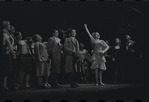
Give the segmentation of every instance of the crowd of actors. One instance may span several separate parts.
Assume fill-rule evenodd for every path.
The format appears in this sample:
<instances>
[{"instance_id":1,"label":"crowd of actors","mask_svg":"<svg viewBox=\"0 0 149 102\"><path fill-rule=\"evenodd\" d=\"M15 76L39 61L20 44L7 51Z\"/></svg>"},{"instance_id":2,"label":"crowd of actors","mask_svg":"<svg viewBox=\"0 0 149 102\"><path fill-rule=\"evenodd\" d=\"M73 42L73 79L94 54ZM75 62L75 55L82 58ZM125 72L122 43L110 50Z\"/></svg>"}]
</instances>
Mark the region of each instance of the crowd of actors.
<instances>
[{"instance_id":1,"label":"crowd of actors","mask_svg":"<svg viewBox=\"0 0 149 102\"><path fill-rule=\"evenodd\" d=\"M69 83L71 88L79 87L78 83L82 84L91 83L95 83L95 86L102 85L106 85L102 82L108 83L109 82L118 83L120 77L121 77L120 82L130 82L135 79L132 74L134 73L129 70L133 68L135 63L132 63L134 58L138 57L138 52L136 55L136 42L131 40L130 35L126 35L127 42L124 48L121 47L121 42L120 38L115 38L115 46L110 46L108 40L106 41L100 39L100 35L98 32L94 32L91 34L86 24L84 24L84 27L91 40L91 43L93 48L91 52L90 52L84 48L84 44L79 42L76 38L76 30L72 28L68 36L64 40L63 45L59 36L59 30L55 29L53 31L53 36L49 38L47 42L42 42L42 37L38 34L34 35L31 37L27 37L26 39L22 39L22 33L15 30L14 26L11 26L9 21L3 21L3 57L4 61L3 66L3 79L4 77L3 85L4 91L8 91L14 87L13 84L15 84L14 79L14 68L17 72L19 77L19 84L18 89L25 89L29 88L33 86L39 89L44 88L48 88L50 85L52 89L56 89L63 86L58 83L60 83L59 78L65 83ZM126 78L131 76L127 75L131 73L132 78ZM128 59L125 62L124 59ZM111 69L114 72L110 72Z\"/></svg>"}]
</instances>

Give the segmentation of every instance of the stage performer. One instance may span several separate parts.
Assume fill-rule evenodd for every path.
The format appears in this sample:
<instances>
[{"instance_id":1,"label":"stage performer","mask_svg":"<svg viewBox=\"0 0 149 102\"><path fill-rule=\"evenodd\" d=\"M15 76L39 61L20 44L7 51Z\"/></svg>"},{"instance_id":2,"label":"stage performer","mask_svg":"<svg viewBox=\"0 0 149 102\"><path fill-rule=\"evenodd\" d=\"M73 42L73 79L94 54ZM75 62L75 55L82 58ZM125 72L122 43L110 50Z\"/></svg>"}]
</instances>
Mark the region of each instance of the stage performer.
<instances>
[{"instance_id":1,"label":"stage performer","mask_svg":"<svg viewBox=\"0 0 149 102\"><path fill-rule=\"evenodd\" d=\"M78 71L77 68L77 60L79 56L79 43L77 39L75 38L76 36L76 31L77 30L73 29L72 28L70 36L66 38L64 43L65 55L65 73L69 73L69 77L70 85L71 88L75 88L79 86L79 84L78 86L76 82L77 80L76 75Z\"/></svg>"},{"instance_id":2,"label":"stage performer","mask_svg":"<svg viewBox=\"0 0 149 102\"><path fill-rule=\"evenodd\" d=\"M42 43L42 38L41 36L37 34L37 35L34 36L33 39L35 42L34 48L35 56L37 62L36 63L36 75L38 78L38 88L47 88L47 79L50 74L50 70L49 61L50 61L48 57L49 57L47 47L46 45ZM44 84L43 86L42 84L42 79L45 79Z\"/></svg>"},{"instance_id":3,"label":"stage performer","mask_svg":"<svg viewBox=\"0 0 149 102\"><path fill-rule=\"evenodd\" d=\"M114 83L117 83L118 80L118 75L119 77L122 77L122 82L124 82L124 71L123 71L123 63L122 62L123 62L123 55L125 54L123 53L122 47L121 47L121 41L120 38L117 38L115 39L115 46L113 47L113 52L114 54L113 54L114 67L113 67L115 71L114 71ZM121 73L121 76L119 76L120 74L119 73Z\"/></svg>"},{"instance_id":4,"label":"stage performer","mask_svg":"<svg viewBox=\"0 0 149 102\"><path fill-rule=\"evenodd\" d=\"M48 50L48 54L51 56L49 56L51 60L51 82L52 80L51 84L51 88L55 89L56 88L60 87L61 86L57 83L58 77L59 73L60 75L61 62L61 58L63 51L62 52L62 47L63 47L61 43L60 42L61 40L62 39L58 38L59 34L58 30L53 30L53 37L50 37L48 40L48 45L47 43Z\"/></svg>"},{"instance_id":5,"label":"stage performer","mask_svg":"<svg viewBox=\"0 0 149 102\"><path fill-rule=\"evenodd\" d=\"M87 27L87 24L84 24L84 26L91 39L92 44L93 42L94 48L92 56L92 61L91 70L92 68L95 72L95 82L96 84L94 85L98 86L99 84L104 85L104 83L102 81L102 72L106 70L105 62L106 62L104 55L104 54L109 48L109 46L104 42L106 41L100 40L100 36L98 32L95 32L91 35Z\"/></svg>"}]
</instances>

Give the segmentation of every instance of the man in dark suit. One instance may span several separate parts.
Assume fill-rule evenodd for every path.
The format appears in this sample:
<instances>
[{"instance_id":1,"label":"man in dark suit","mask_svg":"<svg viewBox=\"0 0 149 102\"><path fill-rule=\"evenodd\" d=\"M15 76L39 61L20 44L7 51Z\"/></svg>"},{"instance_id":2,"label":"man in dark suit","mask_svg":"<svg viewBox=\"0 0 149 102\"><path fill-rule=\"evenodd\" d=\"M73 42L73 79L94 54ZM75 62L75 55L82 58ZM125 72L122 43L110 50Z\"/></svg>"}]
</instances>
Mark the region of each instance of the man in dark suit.
<instances>
[{"instance_id":1,"label":"man in dark suit","mask_svg":"<svg viewBox=\"0 0 149 102\"><path fill-rule=\"evenodd\" d=\"M62 50L62 44L59 42L61 41L58 37L59 33L58 30L53 30L53 37L51 37L48 39L48 43L47 48L48 46L48 52L50 56L51 62L51 88L55 88L54 89L59 87L58 83L57 85L58 74L60 73L61 61L61 54L63 53Z\"/></svg>"},{"instance_id":2,"label":"man in dark suit","mask_svg":"<svg viewBox=\"0 0 149 102\"><path fill-rule=\"evenodd\" d=\"M75 38L76 34L76 30L74 29L72 29L71 32L70 37L66 38L65 41L64 45L65 53L65 72L68 73L69 73L69 78L70 84L71 86L69 87L74 88L78 86L76 83L76 79L77 65L77 59L79 55L79 43L77 39Z\"/></svg>"}]
</instances>

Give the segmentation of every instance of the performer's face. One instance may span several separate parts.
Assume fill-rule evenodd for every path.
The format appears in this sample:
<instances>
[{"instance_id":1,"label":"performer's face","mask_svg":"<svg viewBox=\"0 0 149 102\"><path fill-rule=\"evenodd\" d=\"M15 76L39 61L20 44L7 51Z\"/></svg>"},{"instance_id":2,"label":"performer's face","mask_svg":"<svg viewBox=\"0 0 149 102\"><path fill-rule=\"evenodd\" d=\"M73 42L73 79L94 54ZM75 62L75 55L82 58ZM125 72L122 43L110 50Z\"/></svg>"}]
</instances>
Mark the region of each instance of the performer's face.
<instances>
[{"instance_id":1,"label":"performer's face","mask_svg":"<svg viewBox=\"0 0 149 102\"><path fill-rule=\"evenodd\" d=\"M41 42L42 40L42 38L39 34L37 37L37 41Z\"/></svg>"},{"instance_id":2,"label":"performer's face","mask_svg":"<svg viewBox=\"0 0 149 102\"><path fill-rule=\"evenodd\" d=\"M100 36L98 32L95 33L95 38L98 39L100 38Z\"/></svg>"},{"instance_id":3,"label":"performer's face","mask_svg":"<svg viewBox=\"0 0 149 102\"><path fill-rule=\"evenodd\" d=\"M73 38L74 37L76 36L76 30L72 30L71 34Z\"/></svg>"},{"instance_id":4,"label":"performer's face","mask_svg":"<svg viewBox=\"0 0 149 102\"><path fill-rule=\"evenodd\" d=\"M15 28L12 26L11 25L10 29L13 34L15 32Z\"/></svg>"},{"instance_id":5,"label":"performer's face","mask_svg":"<svg viewBox=\"0 0 149 102\"><path fill-rule=\"evenodd\" d=\"M56 29L54 35L56 37L58 37L59 33Z\"/></svg>"}]
</instances>

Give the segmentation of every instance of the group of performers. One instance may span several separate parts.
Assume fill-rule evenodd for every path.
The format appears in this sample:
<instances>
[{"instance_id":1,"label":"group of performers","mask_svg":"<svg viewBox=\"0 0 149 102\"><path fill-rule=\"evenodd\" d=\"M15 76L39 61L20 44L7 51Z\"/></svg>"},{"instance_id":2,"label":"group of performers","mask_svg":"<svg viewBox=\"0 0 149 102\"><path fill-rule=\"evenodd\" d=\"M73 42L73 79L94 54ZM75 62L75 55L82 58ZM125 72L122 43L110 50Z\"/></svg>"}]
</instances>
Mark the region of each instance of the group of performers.
<instances>
[{"instance_id":1,"label":"group of performers","mask_svg":"<svg viewBox=\"0 0 149 102\"><path fill-rule=\"evenodd\" d=\"M61 43L61 39L59 37L59 30L55 29L53 31L53 36L49 38L47 42L42 42L42 38L38 33L32 37L28 37L23 41L21 32L15 32L15 27L11 26L9 21L3 21L3 56L4 60L3 67L3 72L4 78L3 87L5 91L9 91L13 85L8 83L10 83L8 79L11 79L11 82L15 83L13 78L14 74L15 74L13 70L17 68L17 72L19 73L19 81L20 83L18 89L25 89L29 88L33 85L40 89L43 88L48 88L50 85L52 89L56 89L60 87L58 80L60 76L62 67L63 66L64 73L68 75L69 83L71 88L79 87L79 80L84 81L82 82L87 83L89 79L89 73L94 73L92 77L94 80L95 86L102 85L106 85L103 83L103 79L107 78L111 75L108 73L103 77L104 74L103 71L107 72L114 67L114 83L117 83L118 79L118 74L120 71L124 82L124 76L128 76L123 69L127 69L131 67L132 63L136 55L136 50L135 48L136 42L132 41L130 35L126 35L127 42L124 50L121 46L121 41L119 37L115 39L116 46L109 46L108 41L101 40L99 32L94 32L91 34L86 24L84 24L84 27L91 40L93 47L91 53L84 48L84 44L80 43L76 38L77 33L75 29L71 29L71 31L68 36L64 40L64 44ZM124 59L128 59L124 65ZM24 84L24 75L25 77L25 87ZM48 81L50 77L50 82ZM37 82L36 80L37 77Z\"/></svg>"}]
</instances>

